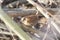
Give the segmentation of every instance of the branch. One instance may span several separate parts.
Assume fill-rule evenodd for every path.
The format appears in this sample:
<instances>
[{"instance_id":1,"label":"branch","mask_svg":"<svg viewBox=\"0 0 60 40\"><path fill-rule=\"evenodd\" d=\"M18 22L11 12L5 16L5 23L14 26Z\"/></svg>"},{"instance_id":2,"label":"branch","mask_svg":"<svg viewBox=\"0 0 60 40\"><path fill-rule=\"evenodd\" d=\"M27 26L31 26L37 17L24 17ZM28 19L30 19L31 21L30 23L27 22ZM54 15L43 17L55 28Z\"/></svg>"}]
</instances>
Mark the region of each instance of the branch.
<instances>
[{"instance_id":1,"label":"branch","mask_svg":"<svg viewBox=\"0 0 60 40\"><path fill-rule=\"evenodd\" d=\"M16 8L18 9L3 9L7 14L13 17L18 16L24 16L31 15L32 13L32 15L36 14L37 11L34 9L20 9Z\"/></svg>"}]
</instances>

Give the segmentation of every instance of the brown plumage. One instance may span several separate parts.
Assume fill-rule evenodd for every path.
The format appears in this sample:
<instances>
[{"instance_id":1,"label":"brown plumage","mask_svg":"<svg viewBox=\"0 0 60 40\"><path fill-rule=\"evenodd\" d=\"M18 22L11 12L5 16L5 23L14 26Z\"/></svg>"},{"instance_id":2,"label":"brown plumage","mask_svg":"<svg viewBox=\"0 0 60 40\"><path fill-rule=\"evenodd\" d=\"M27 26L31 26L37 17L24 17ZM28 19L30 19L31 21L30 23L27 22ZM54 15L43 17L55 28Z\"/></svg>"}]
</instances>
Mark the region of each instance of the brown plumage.
<instances>
[{"instance_id":1,"label":"brown plumage","mask_svg":"<svg viewBox=\"0 0 60 40\"><path fill-rule=\"evenodd\" d=\"M38 28L43 27L43 25L45 25L47 21L47 20L44 16L32 15L28 15L30 16L26 16L21 19L21 22L28 27L30 27L35 26L33 27L40 29Z\"/></svg>"},{"instance_id":2,"label":"brown plumage","mask_svg":"<svg viewBox=\"0 0 60 40\"><path fill-rule=\"evenodd\" d=\"M37 24L38 19L37 15L28 15L30 16L26 16L21 19L21 22L27 26L33 26Z\"/></svg>"}]
</instances>

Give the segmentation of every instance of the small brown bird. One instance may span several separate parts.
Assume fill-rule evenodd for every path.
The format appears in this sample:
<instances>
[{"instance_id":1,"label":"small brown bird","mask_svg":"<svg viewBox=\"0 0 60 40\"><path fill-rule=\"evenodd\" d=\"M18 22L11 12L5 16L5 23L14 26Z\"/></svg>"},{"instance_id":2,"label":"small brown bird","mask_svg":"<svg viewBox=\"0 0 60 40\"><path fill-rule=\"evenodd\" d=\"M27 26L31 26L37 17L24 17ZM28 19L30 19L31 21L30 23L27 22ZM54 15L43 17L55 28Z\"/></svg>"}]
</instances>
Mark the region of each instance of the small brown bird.
<instances>
[{"instance_id":1,"label":"small brown bird","mask_svg":"<svg viewBox=\"0 0 60 40\"><path fill-rule=\"evenodd\" d=\"M30 16L26 16L22 18L21 17L21 22L25 25L29 27L33 27L32 26L39 29L41 25L42 28L43 24L44 26L47 21L47 20L44 16L32 15L28 15Z\"/></svg>"},{"instance_id":2,"label":"small brown bird","mask_svg":"<svg viewBox=\"0 0 60 40\"><path fill-rule=\"evenodd\" d=\"M28 15L30 16L26 16L21 19L21 21L24 25L29 26L33 26L37 24L38 20L38 19L37 15Z\"/></svg>"}]
</instances>

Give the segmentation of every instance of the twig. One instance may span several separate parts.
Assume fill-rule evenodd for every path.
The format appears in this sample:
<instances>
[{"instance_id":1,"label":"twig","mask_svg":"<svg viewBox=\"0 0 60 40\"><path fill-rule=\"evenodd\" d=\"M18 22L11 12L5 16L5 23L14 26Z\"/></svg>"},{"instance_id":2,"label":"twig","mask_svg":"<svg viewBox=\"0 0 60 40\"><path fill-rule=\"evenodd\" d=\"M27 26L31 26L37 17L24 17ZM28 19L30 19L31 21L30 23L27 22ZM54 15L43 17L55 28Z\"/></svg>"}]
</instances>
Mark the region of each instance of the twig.
<instances>
[{"instance_id":1,"label":"twig","mask_svg":"<svg viewBox=\"0 0 60 40\"><path fill-rule=\"evenodd\" d=\"M48 20L47 23L47 29L45 30L47 30L43 38L43 40L45 40L48 33L51 26L50 27L51 23L51 20Z\"/></svg>"},{"instance_id":2,"label":"twig","mask_svg":"<svg viewBox=\"0 0 60 40\"><path fill-rule=\"evenodd\" d=\"M56 40L60 40L57 38L57 36L54 30L52 30L54 35L55 35Z\"/></svg>"},{"instance_id":3,"label":"twig","mask_svg":"<svg viewBox=\"0 0 60 40\"><path fill-rule=\"evenodd\" d=\"M11 33L9 32L2 32L4 31L0 32L0 34L11 35ZM13 35L17 35L15 34L13 33Z\"/></svg>"},{"instance_id":4,"label":"twig","mask_svg":"<svg viewBox=\"0 0 60 40\"><path fill-rule=\"evenodd\" d=\"M3 8L4 11L9 15L13 17L18 16L23 16L32 15L30 14L34 15L37 11L34 9L20 9L22 8L18 9L19 8L13 9L5 9Z\"/></svg>"}]
</instances>

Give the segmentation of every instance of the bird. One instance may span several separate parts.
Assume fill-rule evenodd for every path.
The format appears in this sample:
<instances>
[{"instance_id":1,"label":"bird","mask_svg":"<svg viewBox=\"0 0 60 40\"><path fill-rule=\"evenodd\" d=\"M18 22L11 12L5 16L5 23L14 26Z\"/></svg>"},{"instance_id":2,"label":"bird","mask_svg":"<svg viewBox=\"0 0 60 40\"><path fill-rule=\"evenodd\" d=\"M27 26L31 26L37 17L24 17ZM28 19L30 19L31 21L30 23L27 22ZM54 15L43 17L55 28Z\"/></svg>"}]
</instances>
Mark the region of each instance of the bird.
<instances>
[{"instance_id":1,"label":"bird","mask_svg":"<svg viewBox=\"0 0 60 40\"><path fill-rule=\"evenodd\" d=\"M21 21L22 23L27 26L33 26L37 24L38 20L38 19L37 15L31 15L23 17L22 16Z\"/></svg>"},{"instance_id":2,"label":"bird","mask_svg":"<svg viewBox=\"0 0 60 40\"><path fill-rule=\"evenodd\" d=\"M33 27L39 29L41 26L42 28L44 24L45 25L47 21L47 20L44 16L39 13L38 14L38 9L37 12L37 13L33 15L29 15L22 17L20 21L21 21L21 23L28 27ZM49 12L51 11L49 10L48 10Z\"/></svg>"},{"instance_id":3,"label":"bird","mask_svg":"<svg viewBox=\"0 0 60 40\"><path fill-rule=\"evenodd\" d=\"M23 17L22 16L21 21L25 26L33 28L40 29L40 27L44 27L42 26L45 25L46 21L47 23L47 20L44 16L34 15L31 15L27 16Z\"/></svg>"}]
</instances>

